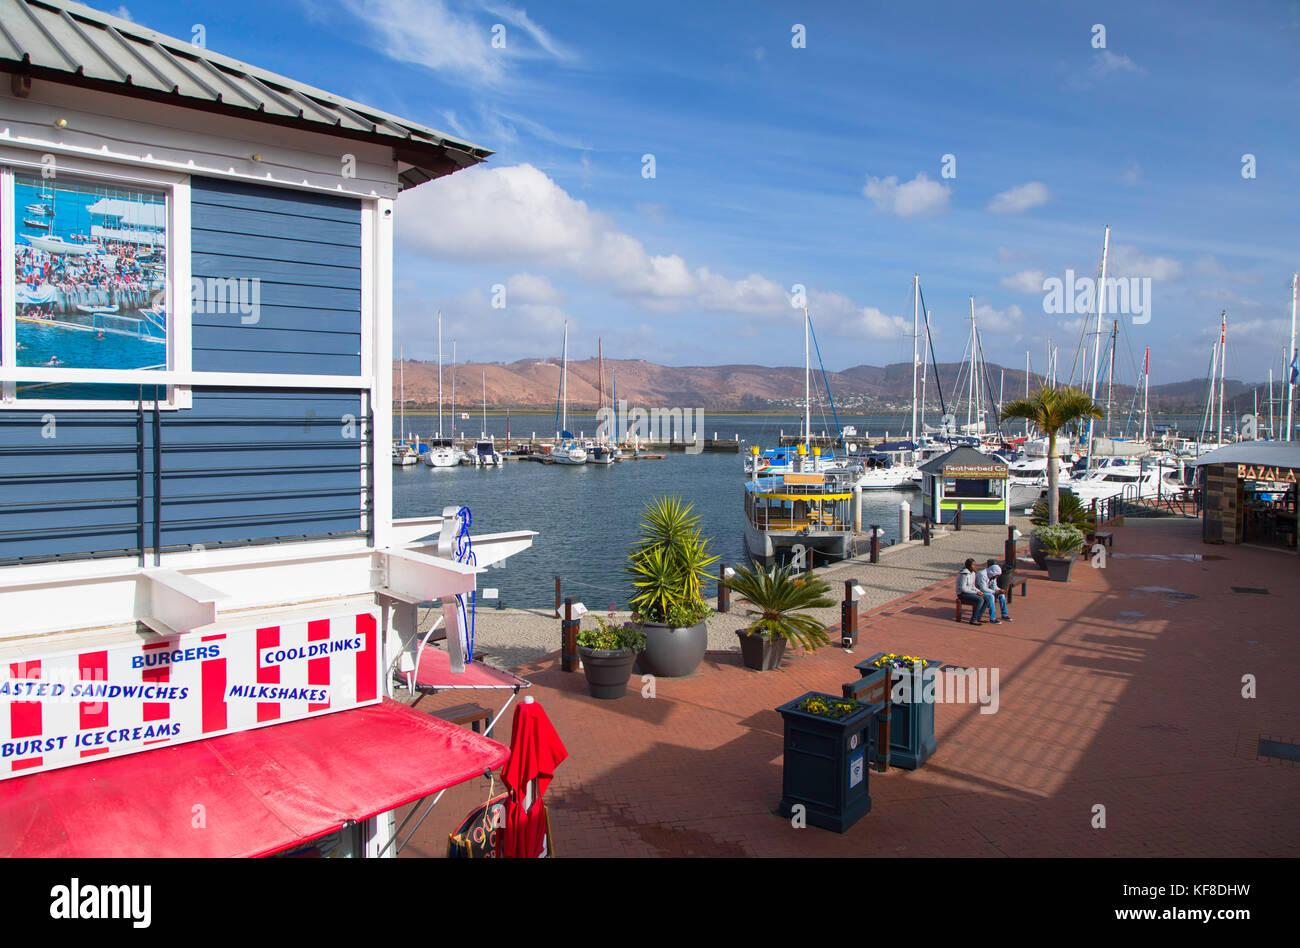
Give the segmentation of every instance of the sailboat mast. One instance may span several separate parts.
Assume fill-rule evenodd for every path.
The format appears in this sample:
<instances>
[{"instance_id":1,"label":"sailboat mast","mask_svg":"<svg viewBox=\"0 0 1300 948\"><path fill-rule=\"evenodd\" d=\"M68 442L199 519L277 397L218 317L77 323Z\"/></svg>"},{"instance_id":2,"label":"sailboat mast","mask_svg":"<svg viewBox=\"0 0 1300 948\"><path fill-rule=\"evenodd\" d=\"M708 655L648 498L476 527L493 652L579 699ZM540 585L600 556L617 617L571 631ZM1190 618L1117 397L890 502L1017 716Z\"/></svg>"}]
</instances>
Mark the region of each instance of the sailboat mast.
<instances>
[{"instance_id":1,"label":"sailboat mast","mask_svg":"<svg viewBox=\"0 0 1300 948\"><path fill-rule=\"evenodd\" d=\"M805 448L809 455L811 454L811 426L810 393L810 362L809 335L810 317L806 306L805 309L805 440Z\"/></svg>"},{"instance_id":2,"label":"sailboat mast","mask_svg":"<svg viewBox=\"0 0 1300 948\"><path fill-rule=\"evenodd\" d=\"M1111 344L1108 362L1107 404L1106 413L1106 432L1108 436L1113 432L1112 415L1114 368L1116 342L1118 327L1118 320L1113 321Z\"/></svg>"},{"instance_id":3,"label":"sailboat mast","mask_svg":"<svg viewBox=\"0 0 1300 948\"><path fill-rule=\"evenodd\" d=\"M438 438L442 439L442 409L443 405L442 384L442 323L440 310L438 311L437 320L438 358Z\"/></svg>"},{"instance_id":4,"label":"sailboat mast","mask_svg":"<svg viewBox=\"0 0 1300 948\"><path fill-rule=\"evenodd\" d=\"M485 368L482 371L483 400L482 415L482 438L487 438L486 427L486 373Z\"/></svg>"},{"instance_id":5,"label":"sailboat mast","mask_svg":"<svg viewBox=\"0 0 1300 948\"><path fill-rule=\"evenodd\" d=\"M567 430L567 320L564 325L562 357L561 396L562 407L561 436L563 436L563 432Z\"/></svg>"},{"instance_id":6,"label":"sailboat mast","mask_svg":"<svg viewBox=\"0 0 1300 948\"><path fill-rule=\"evenodd\" d=\"M1212 350L1212 358L1208 381L1208 389L1205 413L1203 419L1199 440L1203 442L1209 434L1213 434L1214 424L1215 382L1218 372L1219 340L1215 338Z\"/></svg>"},{"instance_id":7,"label":"sailboat mast","mask_svg":"<svg viewBox=\"0 0 1300 948\"><path fill-rule=\"evenodd\" d=\"M1275 405L1274 396L1273 371L1272 367L1269 368L1269 426L1270 438L1276 440L1276 434L1274 420L1274 409Z\"/></svg>"},{"instance_id":8,"label":"sailboat mast","mask_svg":"<svg viewBox=\"0 0 1300 948\"><path fill-rule=\"evenodd\" d=\"M1089 396L1095 403L1098 378L1101 330L1106 294L1106 273L1108 258L1109 226L1105 227L1100 280L1096 289L1095 295L1098 314L1097 319L1091 384ZM1089 416L1088 426L1087 463L1087 470L1092 469L1092 444L1095 418Z\"/></svg>"},{"instance_id":9,"label":"sailboat mast","mask_svg":"<svg viewBox=\"0 0 1300 948\"><path fill-rule=\"evenodd\" d=\"M1297 318L1297 287L1300 274L1293 273L1293 300L1290 345L1290 360L1287 367L1286 440L1292 441L1293 423L1293 403L1295 383L1290 372L1291 366L1296 364Z\"/></svg>"},{"instance_id":10,"label":"sailboat mast","mask_svg":"<svg viewBox=\"0 0 1300 948\"><path fill-rule=\"evenodd\" d=\"M404 347L399 347L399 376L400 396L401 400L399 406L399 440L405 437L404 412Z\"/></svg>"},{"instance_id":11,"label":"sailboat mast","mask_svg":"<svg viewBox=\"0 0 1300 948\"><path fill-rule=\"evenodd\" d=\"M456 355L456 341L453 339L453 357L451 367L451 409L452 431L452 437L455 438L456 434L456 425L457 417L455 411L455 377Z\"/></svg>"},{"instance_id":12,"label":"sailboat mast","mask_svg":"<svg viewBox=\"0 0 1300 948\"><path fill-rule=\"evenodd\" d=\"M1223 415L1224 401L1224 393L1226 377L1226 311L1222 311L1221 316L1220 361L1220 374L1218 416L1218 443L1223 445L1224 441Z\"/></svg>"},{"instance_id":13,"label":"sailboat mast","mask_svg":"<svg viewBox=\"0 0 1300 948\"><path fill-rule=\"evenodd\" d=\"M605 407L603 389L603 344L602 339L598 336L598 385L599 399L598 412L602 412ZM598 426L597 436L602 444L604 440L604 436L603 426Z\"/></svg>"},{"instance_id":14,"label":"sailboat mast","mask_svg":"<svg viewBox=\"0 0 1300 948\"><path fill-rule=\"evenodd\" d=\"M1144 365L1144 390L1143 413L1142 441L1146 441L1148 434L1149 400L1149 346L1145 348Z\"/></svg>"},{"instance_id":15,"label":"sailboat mast","mask_svg":"<svg viewBox=\"0 0 1300 948\"><path fill-rule=\"evenodd\" d=\"M975 408L977 385L976 356L977 358L975 318L973 296L969 297L971 316L971 339L970 343L971 351L970 376L968 383L968 400L967 429L969 434L972 430L972 412L976 413L974 421L978 421L978 412Z\"/></svg>"},{"instance_id":16,"label":"sailboat mast","mask_svg":"<svg viewBox=\"0 0 1300 948\"><path fill-rule=\"evenodd\" d=\"M914 274L914 321L913 344L912 377L912 410L911 439L914 446L917 440L917 366L919 342L919 275Z\"/></svg>"},{"instance_id":17,"label":"sailboat mast","mask_svg":"<svg viewBox=\"0 0 1300 948\"><path fill-rule=\"evenodd\" d=\"M1030 397L1029 393L1030 385L1030 352L1027 348L1026 353L1025 388L1025 397L1027 401ZM1027 440L1029 436L1029 420L1025 419L1025 436Z\"/></svg>"}]
</instances>

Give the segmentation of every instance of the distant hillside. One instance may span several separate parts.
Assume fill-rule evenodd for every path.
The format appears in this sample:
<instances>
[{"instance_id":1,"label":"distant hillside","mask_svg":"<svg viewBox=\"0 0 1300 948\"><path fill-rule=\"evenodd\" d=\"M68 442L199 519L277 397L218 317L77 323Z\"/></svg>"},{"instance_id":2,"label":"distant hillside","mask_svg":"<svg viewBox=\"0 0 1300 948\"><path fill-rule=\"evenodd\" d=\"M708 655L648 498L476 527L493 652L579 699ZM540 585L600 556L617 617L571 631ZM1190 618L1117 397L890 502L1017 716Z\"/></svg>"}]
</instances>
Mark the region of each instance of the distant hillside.
<instances>
[{"instance_id":1,"label":"distant hillside","mask_svg":"<svg viewBox=\"0 0 1300 948\"><path fill-rule=\"evenodd\" d=\"M701 407L712 411L777 409L801 405L804 397L804 368L751 365L663 366L641 360L605 360L606 386L613 380L619 399L644 407ZM486 403L492 408L548 409L556 404L561 370L557 359L531 359L508 363L463 363L455 366L455 398L458 411L470 411L481 404L486 385ZM882 366L861 365L827 375L836 404L848 410L886 411L910 406L912 377L909 363ZM1202 378L1151 387L1150 402L1153 412L1199 411L1204 405L1206 383ZM405 396L407 407L432 407L437 405L438 371L436 363L407 361L405 367ZM573 410L593 410L599 403L597 359L569 362L568 403ZM1005 401L1024 395L1025 370L1006 368L989 364L985 386L996 400L999 384L1003 384ZM961 363L939 365L939 380L946 403L964 404L970 385ZM1228 379L1224 392L1229 405L1239 401L1241 410L1249 410L1255 386ZM1134 394L1133 385L1114 385L1113 398L1117 411L1127 407ZM443 366L443 401L450 409L452 397L452 367ZM928 370L927 405L938 406L933 365ZM398 362L393 360L394 399L400 396ZM813 385L824 401L824 385L819 371L814 373ZM1260 411L1266 410L1267 386L1260 393ZM1099 401L1106 400L1106 386L1099 385ZM1041 376L1031 377L1031 388L1041 383Z\"/></svg>"}]
</instances>

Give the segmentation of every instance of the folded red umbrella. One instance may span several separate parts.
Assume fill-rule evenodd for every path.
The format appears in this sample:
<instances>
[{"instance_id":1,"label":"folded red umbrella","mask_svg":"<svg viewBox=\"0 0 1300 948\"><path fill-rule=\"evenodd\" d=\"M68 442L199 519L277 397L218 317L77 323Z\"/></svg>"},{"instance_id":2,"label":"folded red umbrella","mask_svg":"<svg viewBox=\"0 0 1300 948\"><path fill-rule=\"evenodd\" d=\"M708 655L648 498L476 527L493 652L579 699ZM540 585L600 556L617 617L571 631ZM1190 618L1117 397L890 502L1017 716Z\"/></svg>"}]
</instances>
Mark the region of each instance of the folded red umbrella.
<instances>
[{"instance_id":1,"label":"folded red umbrella","mask_svg":"<svg viewBox=\"0 0 1300 948\"><path fill-rule=\"evenodd\" d=\"M542 707L535 702L526 701L515 708L510 745L511 755L502 771L502 777L510 794L505 831L499 835L502 857L535 858L542 853L546 828L545 811L543 797L558 765L567 758L567 751ZM536 794L529 807L525 807L527 786L536 779Z\"/></svg>"}]
</instances>

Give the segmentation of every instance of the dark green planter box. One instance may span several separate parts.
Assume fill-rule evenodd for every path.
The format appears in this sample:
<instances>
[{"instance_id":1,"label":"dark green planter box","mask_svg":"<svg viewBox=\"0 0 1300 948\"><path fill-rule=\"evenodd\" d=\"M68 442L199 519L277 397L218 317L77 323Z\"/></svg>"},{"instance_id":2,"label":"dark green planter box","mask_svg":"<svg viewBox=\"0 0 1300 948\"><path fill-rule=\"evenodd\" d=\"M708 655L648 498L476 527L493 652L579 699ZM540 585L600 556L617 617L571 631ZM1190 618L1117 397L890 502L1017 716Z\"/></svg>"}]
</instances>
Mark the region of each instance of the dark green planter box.
<instances>
[{"instance_id":1,"label":"dark green planter box","mask_svg":"<svg viewBox=\"0 0 1300 948\"><path fill-rule=\"evenodd\" d=\"M910 770L918 769L937 750L934 730L934 701L922 701L923 690L919 691L913 679L912 702L890 702L890 765ZM874 662L886 653L877 653L870 658L855 666L863 677L885 671L875 667ZM872 755L876 754L878 729L874 719L871 731ZM926 670L933 668L937 674L943 668L943 663L927 659ZM892 695L895 681L891 678L887 686L887 693ZM924 677L920 683L924 690Z\"/></svg>"},{"instance_id":2,"label":"dark green planter box","mask_svg":"<svg viewBox=\"0 0 1300 948\"><path fill-rule=\"evenodd\" d=\"M843 833L872 808L868 790L870 766L869 729L881 705L868 705L840 720L817 716L797 709L797 705L808 697L819 696L832 700L844 700L836 696L815 692L809 692L777 708L784 721L783 793L779 808L782 817L791 817L794 805L802 805L809 825Z\"/></svg>"}]
</instances>

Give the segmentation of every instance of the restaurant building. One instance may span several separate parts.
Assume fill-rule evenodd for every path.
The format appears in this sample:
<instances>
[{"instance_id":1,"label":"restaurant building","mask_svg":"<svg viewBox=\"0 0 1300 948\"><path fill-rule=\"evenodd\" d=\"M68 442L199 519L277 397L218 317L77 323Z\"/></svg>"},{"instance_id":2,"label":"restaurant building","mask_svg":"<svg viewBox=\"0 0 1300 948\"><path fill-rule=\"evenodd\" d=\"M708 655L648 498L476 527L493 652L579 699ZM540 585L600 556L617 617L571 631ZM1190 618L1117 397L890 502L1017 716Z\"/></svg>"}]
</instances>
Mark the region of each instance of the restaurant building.
<instances>
[{"instance_id":1,"label":"restaurant building","mask_svg":"<svg viewBox=\"0 0 1300 948\"><path fill-rule=\"evenodd\" d=\"M960 509L962 523L1005 524L1010 523L1007 494L1008 465L996 456L984 454L969 446L962 445L923 464L919 469L922 475L922 515L936 524L954 523Z\"/></svg>"},{"instance_id":2,"label":"restaurant building","mask_svg":"<svg viewBox=\"0 0 1300 948\"><path fill-rule=\"evenodd\" d=\"M1247 544L1297 551L1297 480L1300 475L1300 443L1247 441L1223 446L1196 459L1198 489L1203 499L1203 540L1209 543Z\"/></svg>"},{"instance_id":3,"label":"restaurant building","mask_svg":"<svg viewBox=\"0 0 1300 948\"><path fill-rule=\"evenodd\" d=\"M392 810L501 765L508 752L494 741L407 708L388 696L393 674L413 671L417 603L441 603L453 674L466 666L458 598L473 592L478 572L531 545L530 530L474 537L467 556L465 511L453 505L441 517L393 520L390 465L394 198L484 159L485 149L76 4L0 0L0 651L0 854L8 856L223 856L268 854L308 846L354 856L391 853Z\"/></svg>"}]
</instances>

